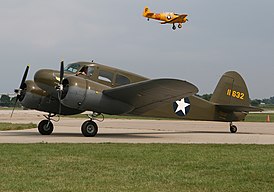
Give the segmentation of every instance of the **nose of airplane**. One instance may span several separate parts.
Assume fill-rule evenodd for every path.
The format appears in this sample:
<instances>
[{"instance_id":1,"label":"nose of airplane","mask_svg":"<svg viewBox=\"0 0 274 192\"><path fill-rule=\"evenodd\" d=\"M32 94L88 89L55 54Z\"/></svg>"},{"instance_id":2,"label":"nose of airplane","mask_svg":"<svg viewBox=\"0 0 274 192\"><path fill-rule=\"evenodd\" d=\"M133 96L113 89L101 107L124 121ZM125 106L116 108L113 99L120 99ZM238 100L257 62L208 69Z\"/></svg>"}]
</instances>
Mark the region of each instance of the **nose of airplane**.
<instances>
[{"instance_id":1,"label":"nose of airplane","mask_svg":"<svg viewBox=\"0 0 274 192\"><path fill-rule=\"evenodd\" d=\"M59 80L59 76L58 71L56 71L48 69L42 69L38 71L37 71L34 76L34 81L37 85L40 88L48 92L48 93L52 93L56 92L56 87L58 84Z\"/></svg>"}]
</instances>

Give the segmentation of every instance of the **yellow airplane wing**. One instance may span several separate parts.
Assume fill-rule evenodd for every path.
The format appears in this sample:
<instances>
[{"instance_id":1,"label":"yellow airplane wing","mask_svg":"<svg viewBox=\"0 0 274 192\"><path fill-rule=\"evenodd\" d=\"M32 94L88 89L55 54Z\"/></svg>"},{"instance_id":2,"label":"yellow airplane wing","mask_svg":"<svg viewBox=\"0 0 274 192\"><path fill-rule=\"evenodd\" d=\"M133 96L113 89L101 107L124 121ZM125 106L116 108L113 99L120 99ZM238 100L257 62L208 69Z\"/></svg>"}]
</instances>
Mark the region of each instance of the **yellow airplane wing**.
<instances>
[{"instance_id":1,"label":"yellow airplane wing","mask_svg":"<svg viewBox=\"0 0 274 192\"><path fill-rule=\"evenodd\" d=\"M168 21L162 22L161 23L161 24L172 23L184 23L185 22L185 18L189 15L185 14L181 14L183 15L178 15L178 16Z\"/></svg>"}]
</instances>

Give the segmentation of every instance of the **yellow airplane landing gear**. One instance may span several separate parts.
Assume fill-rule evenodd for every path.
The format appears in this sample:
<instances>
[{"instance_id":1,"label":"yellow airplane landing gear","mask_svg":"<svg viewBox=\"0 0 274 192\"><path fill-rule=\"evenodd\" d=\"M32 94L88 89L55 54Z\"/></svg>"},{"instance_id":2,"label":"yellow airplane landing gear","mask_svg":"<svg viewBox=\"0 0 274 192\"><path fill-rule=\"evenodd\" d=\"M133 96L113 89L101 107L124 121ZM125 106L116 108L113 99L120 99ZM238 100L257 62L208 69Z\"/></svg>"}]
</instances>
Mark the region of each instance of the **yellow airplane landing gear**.
<instances>
[{"instance_id":1,"label":"yellow airplane landing gear","mask_svg":"<svg viewBox=\"0 0 274 192\"><path fill-rule=\"evenodd\" d=\"M180 22L178 25L178 28L182 28L182 24Z\"/></svg>"},{"instance_id":2,"label":"yellow airplane landing gear","mask_svg":"<svg viewBox=\"0 0 274 192\"><path fill-rule=\"evenodd\" d=\"M176 27L174 23L173 24L172 29L175 30L176 30Z\"/></svg>"}]
</instances>

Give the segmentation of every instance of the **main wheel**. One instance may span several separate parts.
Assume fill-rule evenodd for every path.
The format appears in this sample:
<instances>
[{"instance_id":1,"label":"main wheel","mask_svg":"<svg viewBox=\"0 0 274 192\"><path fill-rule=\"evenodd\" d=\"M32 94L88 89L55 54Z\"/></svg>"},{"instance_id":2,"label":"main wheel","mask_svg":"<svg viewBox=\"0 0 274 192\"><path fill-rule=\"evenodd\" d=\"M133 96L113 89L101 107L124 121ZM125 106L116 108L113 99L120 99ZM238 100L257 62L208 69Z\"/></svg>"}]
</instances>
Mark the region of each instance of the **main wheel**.
<instances>
[{"instance_id":1,"label":"main wheel","mask_svg":"<svg viewBox=\"0 0 274 192\"><path fill-rule=\"evenodd\" d=\"M86 121L82 124L81 129L83 135L87 137L92 137L96 136L97 132L98 132L98 128L97 124L93 121L91 120L87 120L89 121Z\"/></svg>"},{"instance_id":2,"label":"main wheel","mask_svg":"<svg viewBox=\"0 0 274 192\"><path fill-rule=\"evenodd\" d=\"M237 131L237 127L235 125L231 125L230 128L230 132L232 133L236 133Z\"/></svg>"},{"instance_id":3,"label":"main wheel","mask_svg":"<svg viewBox=\"0 0 274 192\"><path fill-rule=\"evenodd\" d=\"M51 121L47 120L42 120L38 125L38 130L40 134L45 135L50 135L53 131L54 127Z\"/></svg>"},{"instance_id":4,"label":"main wheel","mask_svg":"<svg viewBox=\"0 0 274 192\"><path fill-rule=\"evenodd\" d=\"M172 27L173 30L176 30L176 26L174 24Z\"/></svg>"},{"instance_id":5,"label":"main wheel","mask_svg":"<svg viewBox=\"0 0 274 192\"><path fill-rule=\"evenodd\" d=\"M178 25L178 28L182 28L182 24L180 22Z\"/></svg>"}]
</instances>

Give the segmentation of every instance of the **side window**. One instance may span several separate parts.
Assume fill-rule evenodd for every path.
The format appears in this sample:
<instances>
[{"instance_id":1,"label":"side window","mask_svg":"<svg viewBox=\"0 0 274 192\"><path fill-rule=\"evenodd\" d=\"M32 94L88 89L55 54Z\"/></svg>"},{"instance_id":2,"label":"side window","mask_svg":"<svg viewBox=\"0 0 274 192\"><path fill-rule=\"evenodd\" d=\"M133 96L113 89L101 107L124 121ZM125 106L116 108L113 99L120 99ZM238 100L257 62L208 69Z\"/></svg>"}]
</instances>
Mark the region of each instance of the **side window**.
<instances>
[{"instance_id":1,"label":"side window","mask_svg":"<svg viewBox=\"0 0 274 192\"><path fill-rule=\"evenodd\" d=\"M126 77L122 75L118 74L116 76L115 85L121 86L119 85L125 85L130 83L130 80Z\"/></svg>"},{"instance_id":2,"label":"side window","mask_svg":"<svg viewBox=\"0 0 274 192\"><path fill-rule=\"evenodd\" d=\"M99 71L99 74L98 79L103 81L111 83L114 75L113 74L113 73L106 71Z\"/></svg>"},{"instance_id":3,"label":"side window","mask_svg":"<svg viewBox=\"0 0 274 192\"><path fill-rule=\"evenodd\" d=\"M87 74L87 75L92 76L94 72L94 67L88 67Z\"/></svg>"}]
</instances>

